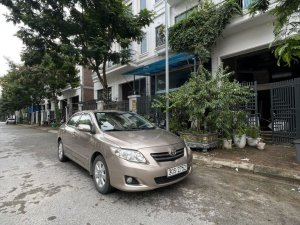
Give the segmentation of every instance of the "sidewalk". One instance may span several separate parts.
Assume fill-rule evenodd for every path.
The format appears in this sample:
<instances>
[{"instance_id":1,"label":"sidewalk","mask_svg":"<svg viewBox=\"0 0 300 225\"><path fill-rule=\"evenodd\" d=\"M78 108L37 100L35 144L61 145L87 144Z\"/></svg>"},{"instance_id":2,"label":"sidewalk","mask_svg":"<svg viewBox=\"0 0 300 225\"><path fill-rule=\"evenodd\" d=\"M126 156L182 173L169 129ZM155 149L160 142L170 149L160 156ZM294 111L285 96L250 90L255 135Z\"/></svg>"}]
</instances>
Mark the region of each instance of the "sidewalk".
<instances>
[{"instance_id":1,"label":"sidewalk","mask_svg":"<svg viewBox=\"0 0 300 225\"><path fill-rule=\"evenodd\" d=\"M284 178L292 179L300 181L300 163L298 163L296 159L296 155L295 146L272 145L270 144L265 146L265 150L259 150L253 147L247 147L243 149L235 148L230 150L226 149L214 149L210 150L206 153L202 153L201 151L193 151L194 155L194 163L211 167L219 168L221 167L234 168L238 173L239 169L245 170L250 172L268 176L274 176Z\"/></svg>"},{"instance_id":2,"label":"sidewalk","mask_svg":"<svg viewBox=\"0 0 300 225\"><path fill-rule=\"evenodd\" d=\"M41 126L34 124L35 125L21 124L17 124L17 125L29 128L37 129L45 131L50 133L54 133L57 134L58 132L58 128L53 128L49 126Z\"/></svg>"}]
</instances>

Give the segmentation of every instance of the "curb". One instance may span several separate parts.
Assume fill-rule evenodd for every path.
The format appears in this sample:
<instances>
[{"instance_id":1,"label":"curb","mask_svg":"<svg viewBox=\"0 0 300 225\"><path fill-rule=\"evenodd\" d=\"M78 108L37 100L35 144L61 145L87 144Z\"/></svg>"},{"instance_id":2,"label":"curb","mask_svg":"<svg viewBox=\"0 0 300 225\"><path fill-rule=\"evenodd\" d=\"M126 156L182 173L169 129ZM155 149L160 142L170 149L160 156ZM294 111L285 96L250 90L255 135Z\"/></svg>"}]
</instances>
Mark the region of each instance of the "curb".
<instances>
[{"instance_id":1,"label":"curb","mask_svg":"<svg viewBox=\"0 0 300 225\"><path fill-rule=\"evenodd\" d=\"M263 175L266 176L273 176L282 178L286 178L295 180L300 181L300 171L283 169L279 168L260 165L250 163L231 161L232 160L214 159L209 157L201 156L194 155L193 158L195 164L203 165L214 168L218 168L225 167L229 168L240 169L257 174Z\"/></svg>"},{"instance_id":2,"label":"curb","mask_svg":"<svg viewBox=\"0 0 300 225\"><path fill-rule=\"evenodd\" d=\"M22 126L28 128L36 129L51 133L57 134L58 132L58 130L49 128L48 126L48 128L46 127L35 125L19 124L16 125Z\"/></svg>"},{"instance_id":3,"label":"curb","mask_svg":"<svg viewBox=\"0 0 300 225\"><path fill-rule=\"evenodd\" d=\"M56 130L48 130L49 133L52 133L57 134L59 132Z\"/></svg>"}]
</instances>

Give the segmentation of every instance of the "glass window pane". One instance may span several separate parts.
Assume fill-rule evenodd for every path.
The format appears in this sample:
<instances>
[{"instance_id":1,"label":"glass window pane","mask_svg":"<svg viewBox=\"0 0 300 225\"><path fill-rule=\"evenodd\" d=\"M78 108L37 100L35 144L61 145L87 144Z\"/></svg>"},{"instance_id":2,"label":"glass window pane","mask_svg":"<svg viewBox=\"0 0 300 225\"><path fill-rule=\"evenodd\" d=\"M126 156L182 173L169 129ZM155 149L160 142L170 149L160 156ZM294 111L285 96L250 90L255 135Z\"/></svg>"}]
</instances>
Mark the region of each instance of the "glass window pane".
<instances>
[{"instance_id":1,"label":"glass window pane","mask_svg":"<svg viewBox=\"0 0 300 225\"><path fill-rule=\"evenodd\" d=\"M155 28L156 40L156 47L160 46L164 44L165 44L165 37L163 29L163 25L161 25Z\"/></svg>"},{"instance_id":2,"label":"glass window pane","mask_svg":"<svg viewBox=\"0 0 300 225\"><path fill-rule=\"evenodd\" d=\"M146 0L140 0L140 10L146 9Z\"/></svg>"},{"instance_id":3,"label":"glass window pane","mask_svg":"<svg viewBox=\"0 0 300 225\"><path fill-rule=\"evenodd\" d=\"M79 119L81 115L80 114L78 115L79 114L72 116L68 122L67 125L71 126L75 126Z\"/></svg>"},{"instance_id":4,"label":"glass window pane","mask_svg":"<svg viewBox=\"0 0 300 225\"><path fill-rule=\"evenodd\" d=\"M246 8L251 4L252 0L243 0L243 8L245 9Z\"/></svg>"},{"instance_id":5,"label":"glass window pane","mask_svg":"<svg viewBox=\"0 0 300 225\"><path fill-rule=\"evenodd\" d=\"M148 52L147 51L147 40L146 35L145 35L142 40L140 46L141 44L141 54Z\"/></svg>"},{"instance_id":6,"label":"glass window pane","mask_svg":"<svg viewBox=\"0 0 300 225\"><path fill-rule=\"evenodd\" d=\"M165 75L159 75L158 77L157 75L157 80L156 91L164 91L165 89L166 84L165 81Z\"/></svg>"},{"instance_id":7,"label":"glass window pane","mask_svg":"<svg viewBox=\"0 0 300 225\"><path fill-rule=\"evenodd\" d=\"M83 124L92 125L91 118L88 114L83 114L85 115L82 115L80 119L78 124Z\"/></svg>"}]
</instances>

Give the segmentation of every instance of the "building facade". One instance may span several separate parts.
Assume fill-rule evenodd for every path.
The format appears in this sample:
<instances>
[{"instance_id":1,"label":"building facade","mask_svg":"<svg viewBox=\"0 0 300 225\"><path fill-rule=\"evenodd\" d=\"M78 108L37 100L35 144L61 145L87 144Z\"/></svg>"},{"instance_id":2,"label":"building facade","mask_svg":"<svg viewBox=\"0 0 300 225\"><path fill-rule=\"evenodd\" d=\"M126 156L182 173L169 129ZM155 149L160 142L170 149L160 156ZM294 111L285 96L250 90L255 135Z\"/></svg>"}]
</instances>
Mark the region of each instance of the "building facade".
<instances>
[{"instance_id":1,"label":"building facade","mask_svg":"<svg viewBox=\"0 0 300 225\"><path fill-rule=\"evenodd\" d=\"M215 72L221 63L228 67L235 72L235 79L250 84L255 90L256 95L248 109L251 114L255 117L262 130L271 133L273 141L280 142L291 142L293 138L300 135L300 111L298 90L299 88L300 64L294 63L290 67L278 66L270 45L274 41L273 28L274 18L267 13L258 14L254 16L249 15L247 8L252 0L239 0L238 2L243 10L243 16L235 16L212 48L211 60L208 68ZM145 35L141 43L132 43L131 47L133 55L131 63L124 65L108 65L107 77L111 95L111 100L118 102L123 101L128 101L128 96L137 95L151 97L165 92L165 68L164 64L165 46L163 31L165 24L165 0L128 0L124 2L131 7L134 14L145 8L155 11L154 23L144 29ZM169 61L170 65L170 91L175 90L188 80L190 74L197 66L192 55L181 53L170 53ZM169 27L187 16L198 4L198 0L168 0ZM94 98L101 101L101 93L102 87L94 74ZM213 0L217 4L222 4L222 0ZM124 107L122 109L129 110Z\"/></svg>"}]
</instances>

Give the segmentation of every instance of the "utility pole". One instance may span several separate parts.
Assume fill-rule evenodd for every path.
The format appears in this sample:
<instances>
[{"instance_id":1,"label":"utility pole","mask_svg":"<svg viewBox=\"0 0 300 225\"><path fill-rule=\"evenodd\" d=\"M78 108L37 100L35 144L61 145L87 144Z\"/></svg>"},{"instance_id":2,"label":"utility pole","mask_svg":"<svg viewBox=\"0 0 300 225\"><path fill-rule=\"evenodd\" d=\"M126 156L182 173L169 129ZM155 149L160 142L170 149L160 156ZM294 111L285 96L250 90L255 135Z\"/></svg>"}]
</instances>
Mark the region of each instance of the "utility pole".
<instances>
[{"instance_id":1,"label":"utility pole","mask_svg":"<svg viewBox=\"0 0 300 225\"><path fill-rule=\"evenodd\" d=\"M165 69L166 89L166 130L169 131L169 54L168 49L169 51L168 34L168 15L169 17L168 10L168 2L169 1L165 0L165 64L166 62Z\"/></svg>"}]
</instances>

